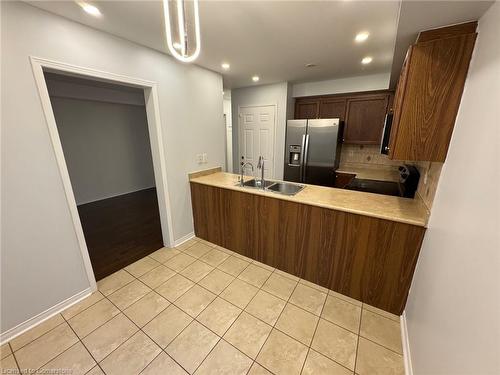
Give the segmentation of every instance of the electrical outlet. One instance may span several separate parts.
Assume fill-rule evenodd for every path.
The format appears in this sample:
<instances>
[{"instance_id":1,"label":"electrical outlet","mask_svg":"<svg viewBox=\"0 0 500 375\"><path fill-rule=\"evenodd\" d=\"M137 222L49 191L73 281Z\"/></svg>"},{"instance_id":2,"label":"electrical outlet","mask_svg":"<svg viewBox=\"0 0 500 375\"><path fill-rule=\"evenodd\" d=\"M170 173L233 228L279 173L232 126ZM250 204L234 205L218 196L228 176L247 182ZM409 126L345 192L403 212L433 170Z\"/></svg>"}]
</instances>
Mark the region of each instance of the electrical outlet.
<instances>
[{"instance_id":1,"label":"electrical outlet","mask_svg":"<svg viewBox=\"0 0 500 375\"><path fill-rule=\"evenodd\" d=\"M196 154L196 159L198 164L202 164L203 162L203 154L199 153L201 154Z\"/></svg>"},{"instance_id":2,"label":"electrical outlet","mask_svg":"<svg viewBox=\"0 0 500 375\"><path fill-rule=\"evenodd\" d=\"M202 156L202 161L203 163L207 163L208 162L207 159L207 153L203 153Z\"/></svg>"}]
</instances>

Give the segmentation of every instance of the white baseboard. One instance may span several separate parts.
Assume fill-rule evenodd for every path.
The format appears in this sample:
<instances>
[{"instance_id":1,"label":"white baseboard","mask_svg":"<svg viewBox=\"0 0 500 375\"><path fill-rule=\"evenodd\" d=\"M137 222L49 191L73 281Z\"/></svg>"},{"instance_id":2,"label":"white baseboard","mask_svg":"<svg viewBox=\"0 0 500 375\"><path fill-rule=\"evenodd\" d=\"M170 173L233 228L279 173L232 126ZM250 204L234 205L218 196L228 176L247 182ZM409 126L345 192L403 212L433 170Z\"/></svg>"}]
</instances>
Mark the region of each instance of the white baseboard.
<instances>
[{"instance_id":1,"label":"white baseboard","mask_svg":"<svg viewBox=\"0 0 500 375\"><path fill-rule=\"evenodd\" d=\"M50 318L82 300L91 294L92 292L90 287L63 301L48 309L43 312L8 330L0 334L0 346L32 328L40 324Z\"/></svg>"},{"instance_id":2,"label":"white baseboard","mask_svg":"<svg viewBox=\"0 0 500 375\"><path fill-rule=\"evenodd\" d=\"M191 232L186 235L182 237L181 238L174 241L174 246L178 246L187 241L191 239L196 236L195 235L194 232Z\"/></svg>"},{"instance_id":3,"label":"white baseboard","mask_svg":"<svg viewBox=\"0 0 500 375\"><path fill-rule=\"evenodd\" d=\"M405 375L413 375L410 347L408 332L407 325L406 314L404 310L400 318L401 335L403 350L403 356L405 371Z\"/></svg>"}]
</instances>

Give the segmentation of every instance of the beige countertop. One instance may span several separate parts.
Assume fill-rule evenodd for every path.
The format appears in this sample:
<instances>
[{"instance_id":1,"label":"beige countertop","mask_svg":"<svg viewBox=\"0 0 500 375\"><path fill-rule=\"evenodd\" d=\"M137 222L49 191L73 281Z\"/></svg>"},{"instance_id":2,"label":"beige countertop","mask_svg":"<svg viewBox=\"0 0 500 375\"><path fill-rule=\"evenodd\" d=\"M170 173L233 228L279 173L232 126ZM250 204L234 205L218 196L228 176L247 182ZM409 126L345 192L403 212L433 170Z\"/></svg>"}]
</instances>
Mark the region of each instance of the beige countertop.
<instances>
[{"instance_id":1,"label":"beige countertop","mask_svg":"<svg viewBox=\"0 0 500 375\"><path fill-rule=\"evenodd\" d=\"M362 179L366 179L384 181L390 181L399 182L399 175L397 167L390 169L373 168L369 168L350 166L341 166L335 171L341 173L346 173L355 174L357 178Z\"/></svg>"},{"instance_id":2,"label":"beige countertop","mask_svg":"<svg viewBox=\"0 0 500 375\"><path fill-rule=\"evenodd\" d=\"M268 191L244 187L237 185L239 176L235 174L220 172L210 174L197 177L191 176L191 182L270 197L294 202L363 215L425 227L428 221L429 213L425 206L420 198L411 199L333 188L312 185L308 185L301 191L292 197Z\"/></svg>"}]
</instances>

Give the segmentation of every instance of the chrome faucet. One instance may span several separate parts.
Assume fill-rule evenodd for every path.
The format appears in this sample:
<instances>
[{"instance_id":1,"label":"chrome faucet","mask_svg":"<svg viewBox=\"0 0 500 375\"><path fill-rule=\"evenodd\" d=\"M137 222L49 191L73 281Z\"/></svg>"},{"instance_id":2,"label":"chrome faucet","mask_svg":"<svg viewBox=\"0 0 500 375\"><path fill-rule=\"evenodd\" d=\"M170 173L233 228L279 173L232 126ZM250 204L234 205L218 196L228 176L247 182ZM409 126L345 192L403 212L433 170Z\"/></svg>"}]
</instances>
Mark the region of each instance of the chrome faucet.
<instances>
[{"instance_id":1,"label":"chrome faucet","mask_svg":"<svg viewBox=\"0 0 500 375\"><path fill-rule=\"evenodd\" d=\"M257 165L257 169L260 169L261 171L261 180L260 178L261 189L265 189L265 185L264 170L264 158L261 156L259 156L258 164Z\"/></svg>"},{"instance_id":2,"label":"chrome faucet","mask_svg":"<svg viewBox=\"0 0 500 375\"><path fill-rule=\"evenodd\" d=\"M242 161L241 165L240 176L240 186L244 186L244 181L243 177L245 168L250 165L252 173L254 171L254 167L253 167L252 163L248 162L244 163Z\"/></svg>"}]
</instances>

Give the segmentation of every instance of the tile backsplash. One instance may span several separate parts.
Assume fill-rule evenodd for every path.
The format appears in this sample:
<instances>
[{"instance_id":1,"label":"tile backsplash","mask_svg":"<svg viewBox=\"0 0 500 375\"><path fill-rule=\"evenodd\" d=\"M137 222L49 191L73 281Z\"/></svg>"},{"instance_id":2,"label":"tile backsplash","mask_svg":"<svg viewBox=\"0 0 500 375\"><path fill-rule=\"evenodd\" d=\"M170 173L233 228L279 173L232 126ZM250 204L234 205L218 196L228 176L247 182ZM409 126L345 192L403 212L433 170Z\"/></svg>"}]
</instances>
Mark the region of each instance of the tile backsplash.
<instances>
[{"instance_id":1,"label":"tile backsplash","mask_svg":"<svg viewBox=\"0 0 500 375\"><path fill-rule=\"evenodd\" d=\"M430 210L432 207L433 202L437 188L440 175L443 163L437 162L428 162L423 161L419 162L412 162L412 164L416 166L420 173L420 178L418 187L417 192L419 194L427 208Z\"/></svg>"},{"instance_id":2,"label":"tile backsplash","mask_svg":"<svg viewBox=\"0 0 500 375\"><path fill-rule=\"evenodd\" d=\"M371 168L397 169L398 166L402 164L401 161L394 160L390 160L387 156L380 153L380 146L376 145L361 145L343 144L342 147L340 163L341 166L353 166Z\"/></svg>"},{"instance_id":3,"label":"tile backsplash","mask_svg":"<svg viewBox=\"0 0 500 375\"><path fill-rule=\"evenodd\" d=\"M397 171L397 167L405 163L416 166L420 173L420 179L417 191L427 208L430 210L434 199L443 163L418 161L420 162L411 161L391 160L387 156L380 153L380 147L377 145L361 145L343 144L341 153L340 168L348 169L350 167L361 168L380 169L385 171L392 170Z\"/></svg>"}]
</instances>

